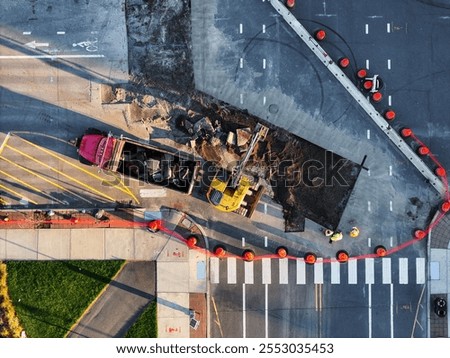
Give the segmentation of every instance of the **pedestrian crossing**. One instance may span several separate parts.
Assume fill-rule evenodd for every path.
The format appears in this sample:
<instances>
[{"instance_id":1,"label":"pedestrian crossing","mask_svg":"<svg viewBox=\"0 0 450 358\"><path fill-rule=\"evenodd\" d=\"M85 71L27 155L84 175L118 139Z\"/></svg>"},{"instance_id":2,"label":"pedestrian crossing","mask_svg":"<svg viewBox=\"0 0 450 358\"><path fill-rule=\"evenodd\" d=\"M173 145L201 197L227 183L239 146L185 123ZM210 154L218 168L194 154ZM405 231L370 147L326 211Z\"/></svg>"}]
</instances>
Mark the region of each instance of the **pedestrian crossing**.
<instances>
[{"instance_id":1,"label":"pedestrian crossing","mask_svg":"<svg viewBox=\"0 0 450 358\"><path fill-rule=\"evenodd\" d=\"M320 284L330 284L334 285L343 284L355 285L360 284L398 284L402 285L413 284L426 284L426 265L425 258L370 258L358 260L350 260L344 264L338 262L324 263L320 257L314 265L307 265L302 258L295 260L266 258L256 261L247 262L233 258L220 259L216 257L210 257L210 283L215 284L223 283L232 284L242 283L249 284L276 284L285 285L289 284L304 285L309 283Z\"/></svg>"}]
</instances>

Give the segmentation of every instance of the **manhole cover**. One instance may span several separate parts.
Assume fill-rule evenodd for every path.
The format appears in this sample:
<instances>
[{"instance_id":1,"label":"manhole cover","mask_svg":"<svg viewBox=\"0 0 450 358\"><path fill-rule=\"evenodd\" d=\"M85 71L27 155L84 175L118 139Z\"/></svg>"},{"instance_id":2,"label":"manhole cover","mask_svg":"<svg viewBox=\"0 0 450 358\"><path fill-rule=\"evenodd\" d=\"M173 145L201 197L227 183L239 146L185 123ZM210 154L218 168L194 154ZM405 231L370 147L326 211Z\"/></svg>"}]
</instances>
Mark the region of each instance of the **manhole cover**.
<instances>
[{"instance_id":1,"label":"manhole cover","mask_svg":"<svg viewBox=\"0 0 450 358\"><path fill-rule=\"evenodd\" d=\"M270 105L269 106L269 112L273 114L279 113L278 112L279 110L279 106L276 104L272 104Z\"/></svg>"}]
</instances>

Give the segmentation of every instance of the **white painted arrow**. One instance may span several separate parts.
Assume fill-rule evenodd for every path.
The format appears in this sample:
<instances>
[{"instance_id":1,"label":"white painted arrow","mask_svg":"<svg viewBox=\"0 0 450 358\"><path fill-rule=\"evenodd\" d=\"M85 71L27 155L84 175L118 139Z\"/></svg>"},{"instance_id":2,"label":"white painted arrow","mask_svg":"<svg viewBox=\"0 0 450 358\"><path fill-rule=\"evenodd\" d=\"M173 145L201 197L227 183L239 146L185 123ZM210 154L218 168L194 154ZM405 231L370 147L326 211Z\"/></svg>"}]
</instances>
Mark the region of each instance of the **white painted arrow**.
<instances>
[{"instance_id":1,"label":"white painted arrow","mask_svg":"<svg viewBox=\"0 0 450 358\"><path fill-rule=\"evenodd\" d=\"M49 45L49 43L40 43L35 41L31 41L33 42L30 42L24 45L29 47L35 49L38 47L48 47Z\"/></svg>"}]
</instances>

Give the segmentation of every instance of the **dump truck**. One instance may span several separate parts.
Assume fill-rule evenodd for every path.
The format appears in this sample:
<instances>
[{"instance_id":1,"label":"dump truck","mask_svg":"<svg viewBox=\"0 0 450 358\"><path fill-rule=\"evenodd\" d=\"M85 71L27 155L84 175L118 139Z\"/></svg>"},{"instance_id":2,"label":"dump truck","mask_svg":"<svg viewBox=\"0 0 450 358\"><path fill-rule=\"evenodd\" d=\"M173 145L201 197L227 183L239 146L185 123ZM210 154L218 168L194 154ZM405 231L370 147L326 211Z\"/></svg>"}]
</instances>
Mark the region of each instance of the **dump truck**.
<instances>
[{"instance_id":1,"label":"dump truck","mask_svg":"<svg viewBox=\"0 0 450 358\"><path fill-rule=\"evenodd\" d=\"M253 176L245 174L245 168L248 161L252 155L258 142L264 140L268 132L268 128L258 123L254 130L247 150L243 158L230 171L223 168L218 168L213 178L206 194L208 200L216 209L226 212L234 212L248 218L251 218L264 191L264 187Z\"/></svg>"},{"instance_id":2,"label":"dump truck","mask_svg":"<svg viewBox=\"0 0 450 358\"><path fill-rule=\"evenodd\" d=\"M101 169L117 173L148 183L164 186L190 195L193 190L200 167L200 162L188 154L174 150L171 150L122 136L118 136L93 128L88 128L82 136L76 140L76 144L80 162L87 165L96 166Z\"/></svg>"}]
</instances>

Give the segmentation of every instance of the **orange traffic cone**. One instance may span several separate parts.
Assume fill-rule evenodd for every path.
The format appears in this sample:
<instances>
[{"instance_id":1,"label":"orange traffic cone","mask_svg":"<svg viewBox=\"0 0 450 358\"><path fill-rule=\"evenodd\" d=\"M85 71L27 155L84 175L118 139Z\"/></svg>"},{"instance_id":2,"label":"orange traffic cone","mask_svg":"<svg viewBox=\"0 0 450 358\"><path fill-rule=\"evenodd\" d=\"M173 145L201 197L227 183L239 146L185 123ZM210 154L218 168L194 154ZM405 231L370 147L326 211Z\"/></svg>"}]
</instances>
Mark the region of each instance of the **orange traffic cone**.
<instances>
[{"instance_id":1,"label":"orange traffic cone","mask_svg":"<svg viewBox=\"0 0 450 358\"><path fill-rule=\"evenodd\" d=\"M154 221L150 221L147 225L148 230L152 232L156 232L160 230L162 226L162 221L160 220L152 220Z\"/></svg>"},{"instance_id":2,"label":"orange traffic cone","mask_svg":"<svg viewBox=\"0 0 450 358\"><path fill-rule=\"evenodd\" d=\"M223 246L219 245L215 247L214 252L215 256L220 257L218 258L223 258L226 254L226 250Z\"/></svg>"},{"instance_id":3,"label":"orange traffic cone","mask_svg":"<svg viewBox=\"0 0 450 358\"><path fill-rule=\"evenodd\" d=\"M190 248L194 248L196 246L197 242L197 238L194 236L190 236L186 241L187 246Z\"/></svg>"},{"instance_id":4,"label":"orange traffic cone","mask_svg":"<svg viewBox=\"0 0 450 358\"><path fill-rule=\"evenodd\" d=\"M375 248L375 254L380 257L383 257L387 255L387 251L385 247L381 245L380 245Z\"/></svg>"},{"instance_id":5,"label":"orange traffic cone","mask_svg":"<svg viewBox=\"0 0 450 358\"><path fill-rule=\"evenodd\" d=\"M278 256L278 257L282 258L286 258L288 254L288 252L286 248L281 246L277 248L276 252Z\"/></svg>"},{"instance_id":6,"label":"orange traffic cone","mask_svg":"<svg viewBox=\"0 0 450 358\"><path fill-rule=\"evenodd\" d=\"M444 177L446 174L446 170L444 168L440 167L437 167L435 171L436 175L441 176L439 177Z\"/></svg>"},{"instance_id":7,"label":"orange traffic cone","mask_svg":"<svg viewBox=\"0 0 450 358\"><path fill-rule=\"evenodd\" d=\"M250 262L248 261L253 261L255 257L255 253L251 250L246 250L244 251L242 256L244 260Z\"/></svg>"},{"instance_id":8,"label":"orange traffic cone","mask_svg":"<svg viewBox=\"0 0 450 358\"><path fill-rule=\"evenodd\" d=\"M446 201L441 204L441 208L442 212L446 213L450 211L450 202L448 201Z\"/></svg>"},{"instance_id":9,"label":"orange traffic cone","mask_svg":"<svg viewBox=\"0 0 450 358\"><path fill-rule=\"evenodd\" d=\"M422 230L416 230L414 234L415 238L419 240L423 239L424 237L425 239L426 233L426 232Z\"/></svg>"},{"instance_id":10,"label":"orange traffic cone","mask_svg":"<svg viewBox=\"0 0 450 358\"><path fill-rule=\"evenodd\" d=\"M317 256L313 253L306 253L304 257L304 261L308 264L312 265L313 264L317 261Z\"/></svg>"},{"instance_id":11,"label":"orange traffic cone","mask_svg":"<svg viewBox=\"0 0 450 358\"><path fill-rule=\"evenodd\" d=\"M341 263L345 263L347 262L349 258L349 253L344 250L339 250L336 255L336 259Z\"/></svg>"}]
</instances>

